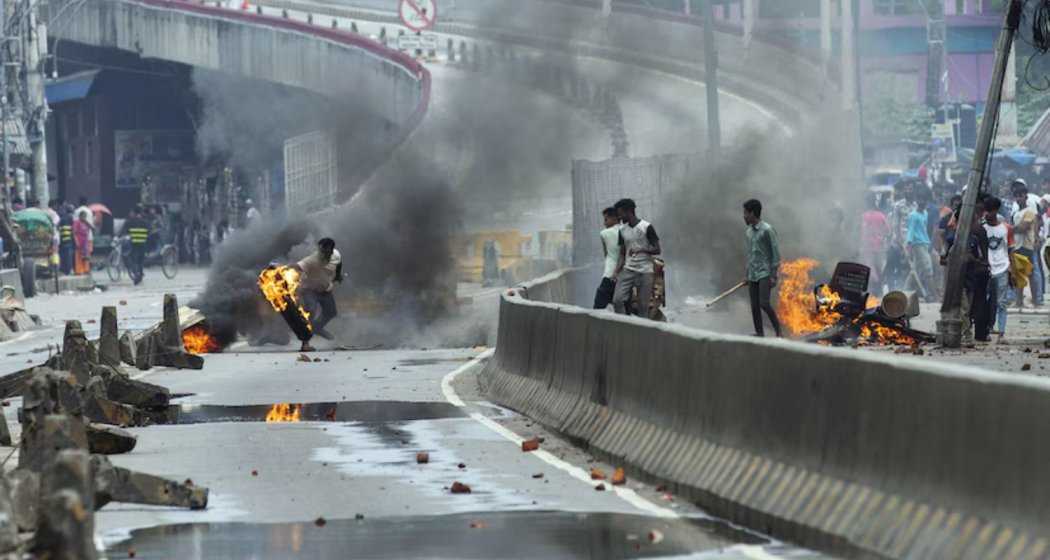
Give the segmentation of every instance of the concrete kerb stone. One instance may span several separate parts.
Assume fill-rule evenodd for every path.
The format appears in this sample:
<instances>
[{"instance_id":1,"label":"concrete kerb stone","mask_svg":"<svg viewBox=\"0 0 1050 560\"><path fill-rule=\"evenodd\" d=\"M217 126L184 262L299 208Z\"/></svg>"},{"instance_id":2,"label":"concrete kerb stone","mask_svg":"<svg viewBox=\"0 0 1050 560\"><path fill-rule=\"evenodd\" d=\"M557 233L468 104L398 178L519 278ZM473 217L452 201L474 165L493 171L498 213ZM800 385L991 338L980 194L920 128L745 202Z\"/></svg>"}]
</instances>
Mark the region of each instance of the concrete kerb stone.
<instances>
[{"instance_id":1,"label":"concrete kerb stone","mask_svg":"<svg viewBox=\"0 0 1050 560\"><path fill-rule=\"evenodd\" d=\"M125 331L120 337L118 342L121 361L125 364L133 367L137 365L136 356L136 349L137 345L135 341L134 337L130 331Z\"/></svg>"},{"instance_id":2,"label":"concrete kerb stone","mask_svg":"<svg viewBox=\"0 0 1050 560\"><path fill-rule=\"evenodd\" d=\"M1032 443L1050 435L1050 383L971 370L958 370L917 361L784 342L725 336L507 296L502 299L498 351L486 368L487 385L496 399L588 444L595 454L626 463L634 476L663 481L721 516L805 544L844 552L894 557L938 557L969 535L1008 528L1014 537L1005 549L1026 554L1047 531L1044 488L1025 465L1046 464L1050 451ZM941 510L976 520L967 531L922 518L903 531L899 511ZM534 344L544 344L555 361L536 360ZM584 329L585 348L574 350L568 340L577 340L577 329ZM536 324L557 332L555 343ZM601 405L603 378L609 401ZM865 515L842 515L855 510Z\"/></svg>"}]
</instances>

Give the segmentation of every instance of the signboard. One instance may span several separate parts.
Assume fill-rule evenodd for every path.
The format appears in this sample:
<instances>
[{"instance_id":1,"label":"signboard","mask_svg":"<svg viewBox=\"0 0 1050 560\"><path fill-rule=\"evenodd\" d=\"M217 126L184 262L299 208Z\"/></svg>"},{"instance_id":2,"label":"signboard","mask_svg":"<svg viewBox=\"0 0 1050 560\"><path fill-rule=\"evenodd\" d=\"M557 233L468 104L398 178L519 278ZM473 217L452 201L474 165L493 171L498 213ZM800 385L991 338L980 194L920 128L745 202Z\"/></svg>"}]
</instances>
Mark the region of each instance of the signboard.
<instances>
[{"instance_id":1,"label":"signboard","mask_svg":"<svg viewBox=\"0 0 1050 560\"><path fill-rule=\"evenodd\" d=\"M402 51L414 51L422 48L422 42L421 37L413 34L409 35L402 35L397 38L398 49Z\"/></svg>"},{"instance_id":2,"label":"signboard","mask_svg":"<svg viewBox=\"0 0 1050 560\"><path fill-rule=\"evenodd\" d=\"M433 27L437 16L437 11L436 0L399 0L399 15L402 22L405 26L414 31L422 31Z\"/></svg>"},{"instance_id":3,"label":"signboard","mask_svg":"<svg viewBox=\"0 0 1050 560\"><path fill-rule=\"evenodd\" d=\"M953 163L958 161L955 138L954 128L951 123L932 124L932 148L931 161L938 163Z\"/></svg>"},{"instance_id":4,"label":"signboard","mask_svg":"<svg viewBox=\"0 0 1050 560\"><path fill-rule=\"evenodd\" d=\"M413 52L418 50L437 51L437 37L431 34L423 35L409 34L411 35L402 35L397 38L399 51Z\"/></svg>"},{"instance_id":5,"label":"signboard","mask_svg":"<svg viewBox=\"0 0 1050 560\"><path fill-rule=\"evenodd\" d=\"M187 166L193 166L196 161L193 131L183 130L115 130L114 135L115 181L117 189L139 188L147 176L151 177L158 189L158 198L164 202L166 196L173 196L177 199L179 177Z\"/></svg>"}]
</instances>

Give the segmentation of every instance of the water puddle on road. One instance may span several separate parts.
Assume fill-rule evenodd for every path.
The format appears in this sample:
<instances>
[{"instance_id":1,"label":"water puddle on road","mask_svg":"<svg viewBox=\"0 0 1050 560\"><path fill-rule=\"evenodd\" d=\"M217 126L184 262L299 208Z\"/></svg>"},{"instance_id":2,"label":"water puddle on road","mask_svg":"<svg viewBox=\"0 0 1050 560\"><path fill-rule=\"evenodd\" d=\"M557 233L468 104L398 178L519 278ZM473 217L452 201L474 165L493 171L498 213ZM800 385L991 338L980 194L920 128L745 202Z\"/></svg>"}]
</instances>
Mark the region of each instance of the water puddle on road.
<instances>
[{"instance_id":1,"label":"water puddle on road","mask_svg":"<svg viewBox=\"0 0 1050 560\"><path fill-rule=\"evenodd\" d=\"M574 513L553 511L473 513L450 515L327 520L292 523L205 523L170 525L132 531L130 539L108 546L109 557L125 557L132 548L136 558L193 560L207 558L250 558L257 560L296 558L446 559L522 559L526 558L607 560L668 557L685 558L729 558L718 553L736 545L764 545L766 540L712 519L666 519L615 513Z\"/></svg>"},{"instance_id":2,"label":"water puddle on road","mask_svg":"<svg viewBox=\"0 0 1050 560\"><path fill-rule=\"evenodd\" d=\"M298 411L296 422L354 422L375 423L464 417L464 413L458 408L446 402L376 401L346 401L342 402L300 403L284 403L280 405L173 405L167 409L158 424L189 424L231 422L264 422L276 406L285 406L292 411Z\"/></svg>"}]
</instances>

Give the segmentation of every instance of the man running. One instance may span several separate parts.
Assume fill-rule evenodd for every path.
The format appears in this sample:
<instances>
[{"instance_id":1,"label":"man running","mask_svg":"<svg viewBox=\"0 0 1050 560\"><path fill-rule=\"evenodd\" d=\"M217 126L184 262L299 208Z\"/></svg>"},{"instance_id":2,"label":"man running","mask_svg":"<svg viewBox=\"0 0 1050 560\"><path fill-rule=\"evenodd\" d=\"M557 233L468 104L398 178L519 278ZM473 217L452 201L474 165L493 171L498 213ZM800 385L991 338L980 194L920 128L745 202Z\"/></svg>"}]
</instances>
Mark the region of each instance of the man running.
<instances>
[{"instance_id":1,"label":"man running","mask_svg":"<svg viewBox=\"0 0 1050 560\"><path fill-rule=\"evenodd\" d=\"M777 337L782 337L781 327L775 311L771 304L771 291L777 282L780 263L780 255L776 231L767 223L761 220L762 208L761 202L755 199L750 199L743 204L743 215L746 226L747 254L746 276L749 286L752 314L756 337L764 337L762 314L764 310L773 327Z\"/></svg>"},{"instance_id":2,"label":"man running","mask_svg":"<svg viewBox=\"0 0 1050 560\"><path fill-rule=\"evenodd\" d=\"M594 308L604 310L612 303L616 284L616 275L620 254L619 243L620 223L617 211L613 206L603 210L604 229L599 232L603 250L604 266L603 276L595 295Z\"/></svg>"},{"instance_id":3,"label":"man running","mask_svg":"<svg viewBox=\"0 0 1050 560\"><path fill-rule=\"evenodd\" d=\"M341 254L335 248L335 241L330 238L324 238L318 241L318 250L292 266L303 274L299 290L304 307L310 314L313 332L329 341L334 338L324 327L336 316L338 312L332 291L337 283L342 283L342 271ZM302 351L314 351L307 341L302 342Z\"/></svg>"}]
</instances>

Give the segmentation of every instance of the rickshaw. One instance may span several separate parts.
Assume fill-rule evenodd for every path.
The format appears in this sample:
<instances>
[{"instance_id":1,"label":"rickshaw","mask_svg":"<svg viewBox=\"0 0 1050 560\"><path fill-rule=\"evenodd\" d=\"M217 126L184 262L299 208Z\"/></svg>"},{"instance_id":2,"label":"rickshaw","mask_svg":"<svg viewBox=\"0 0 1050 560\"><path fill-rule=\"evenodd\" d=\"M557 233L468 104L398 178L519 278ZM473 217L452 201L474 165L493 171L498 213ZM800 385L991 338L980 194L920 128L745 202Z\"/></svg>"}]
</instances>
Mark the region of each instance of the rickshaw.
<instances>
[{"instance_id":1,"label":"rickshaw","mask_svg":"<svg viewBox=\"0 0 1050 560\"><path fill-rule=\"evenodd\" d=\"M21 246L23 262L22 271L23 292L28 297L35 295L35 282L37 277L50 277L57 272L57 254L54 250L53 243L55 228L50 216L46 211L36 208L27 208L12 213L12 224Z\"/></svg>"}]
</instances>

